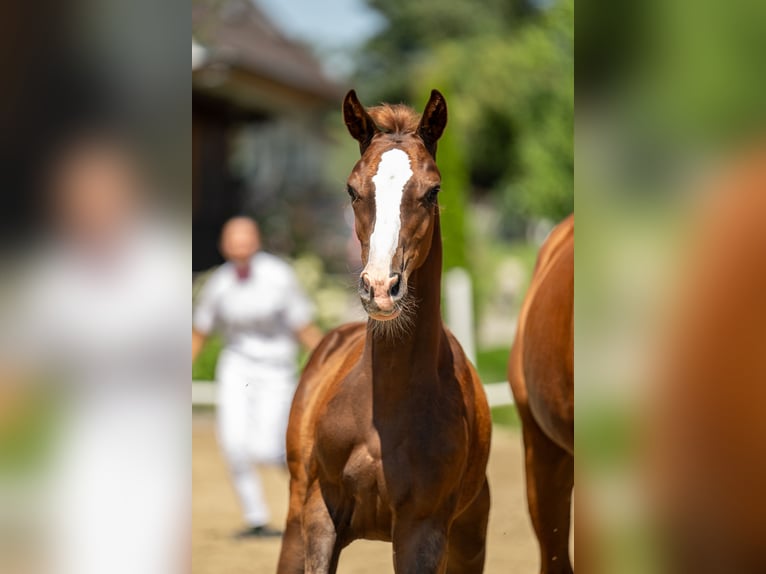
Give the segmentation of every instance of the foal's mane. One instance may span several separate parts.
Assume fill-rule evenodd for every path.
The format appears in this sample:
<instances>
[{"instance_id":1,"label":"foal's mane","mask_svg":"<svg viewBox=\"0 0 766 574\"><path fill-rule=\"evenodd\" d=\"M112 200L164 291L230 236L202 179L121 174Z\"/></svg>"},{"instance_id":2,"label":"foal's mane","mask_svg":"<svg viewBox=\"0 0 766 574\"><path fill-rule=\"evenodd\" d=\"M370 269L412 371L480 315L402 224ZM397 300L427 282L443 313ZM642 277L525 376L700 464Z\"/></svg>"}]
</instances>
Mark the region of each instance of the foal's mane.
<instances>
[{"instance_id":1,"label":"foal's mane","mask_svg":"<svg viewBox=\"0 0 766 574\"><path fill-rule=\"evenodd\" d=\"M367 111L375 123L379 130L385 133L403 135L415 133L419 123L420 115L407 105L401 104L381 104L381 105L368 108Z\"/></svg>"}]
</instances>

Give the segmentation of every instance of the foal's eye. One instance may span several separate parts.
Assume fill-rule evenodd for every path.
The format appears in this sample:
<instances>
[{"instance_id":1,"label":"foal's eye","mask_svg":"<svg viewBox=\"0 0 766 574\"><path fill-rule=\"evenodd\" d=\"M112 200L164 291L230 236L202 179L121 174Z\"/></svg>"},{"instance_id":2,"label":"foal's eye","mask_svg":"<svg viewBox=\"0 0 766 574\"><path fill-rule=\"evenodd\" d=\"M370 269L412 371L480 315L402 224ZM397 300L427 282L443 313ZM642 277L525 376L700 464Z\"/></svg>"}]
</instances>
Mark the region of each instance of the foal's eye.
<instances>
[{"instance_id":1,"label":"foal's eye","mask_svg":"<svg viewBox=\"0 0 766 574\"><path fill-rule=\"evenodd\" d=\"M352 203L359 199L359 196L357 192L351 185L347 185L347 186L346 190L352 201Z\"/></svg>"},{"instance_id":2,"label":"foal's eye","mask_svg":"<svg viewBox=\"0 0 766 574\"><path fill-rule=\"evenodd\" d=\"M438 194L440 190L440 185L436 185L428 191L424 198L424 202L431 204L435 204L437 200Z\"/></svg>"}]
</instances>

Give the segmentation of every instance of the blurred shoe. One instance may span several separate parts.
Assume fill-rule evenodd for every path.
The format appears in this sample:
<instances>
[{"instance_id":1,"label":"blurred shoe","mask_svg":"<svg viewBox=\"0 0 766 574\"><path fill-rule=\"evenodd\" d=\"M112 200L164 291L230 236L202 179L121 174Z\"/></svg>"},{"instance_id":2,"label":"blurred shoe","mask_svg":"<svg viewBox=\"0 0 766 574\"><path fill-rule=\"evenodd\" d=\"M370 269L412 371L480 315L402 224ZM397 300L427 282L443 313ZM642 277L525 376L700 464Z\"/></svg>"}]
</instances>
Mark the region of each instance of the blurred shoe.
<instances>
[{"instance_id":1,"label":"blurred shoe","mask_svg":"<svg viewBox=\"0 0 766 574\"><path fill-rule=\"evenodd\" d=\"M282 536L282 532L267 525L263 525L261 526L249 527L235 534L234 538L237 539L260 538L273 538Z\"/></svg>"}]
</instances>

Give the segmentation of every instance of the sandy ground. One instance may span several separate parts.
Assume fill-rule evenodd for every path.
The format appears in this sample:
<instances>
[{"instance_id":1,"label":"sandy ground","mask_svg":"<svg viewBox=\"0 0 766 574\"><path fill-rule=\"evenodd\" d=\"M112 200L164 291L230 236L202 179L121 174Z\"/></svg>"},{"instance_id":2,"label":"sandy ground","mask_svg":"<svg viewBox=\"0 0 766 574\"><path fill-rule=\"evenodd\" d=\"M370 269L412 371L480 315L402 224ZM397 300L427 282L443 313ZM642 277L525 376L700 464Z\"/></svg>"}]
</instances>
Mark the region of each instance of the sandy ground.
<instances>
[{"instance_id":1,"label":"sandy ground","mask_svg":"<svg viewBox=\"0 0 766 574\"><path fill-rule=\"evenodd\" d=\"M275 572L280 545L280 539L235 541L231 534L242 526L238 504L215 440L212 414L194 416L193 431L193 574L258 574ZM486 573L536 573L538 568L537 547L526 510L523 481L521 440L518 431L495 427L488 471L493 502L489 526ZM390 543L356 541L343 551L338 572L344 574L383 574L393 572ZM267 469L262 474L267 497L271 505L274 525L282 529L286 513L288 494L286 471Z\"/></svg>"}]
</instances>

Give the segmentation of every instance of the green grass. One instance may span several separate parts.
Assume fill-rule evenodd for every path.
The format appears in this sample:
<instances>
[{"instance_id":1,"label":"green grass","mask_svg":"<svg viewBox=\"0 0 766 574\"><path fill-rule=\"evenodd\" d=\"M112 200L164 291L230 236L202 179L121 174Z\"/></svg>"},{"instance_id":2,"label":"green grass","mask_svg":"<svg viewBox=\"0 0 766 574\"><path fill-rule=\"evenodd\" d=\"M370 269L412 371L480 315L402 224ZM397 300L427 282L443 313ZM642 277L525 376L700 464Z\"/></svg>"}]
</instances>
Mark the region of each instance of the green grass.
<instances>
[{"instance_id":1,"label":"green grass","mask_svg":"<svg viewBox=\"0 0 766 574\"><path fill-rule=\"evenodd\" d=\"M59 411L56 397L39 390L34 390L29 395L20 397L12 413L0 422L0 476L19 475L39 471L46 463L53 447L59 418Z\"/></svg>"},{"instance_id":2,"label":"green grass","mask_svg":"<svg viewBox=\"0 0 766 574\"><path fill-rule=\"evenodd\" d=\"M215 376L215 369L218 356L222 346L222 342L219 336L211 336L206 342L192 366L192 379L210 381L214 380Z\"/></svg>"},{"instance_id":3,"label":"green grass","mask_svg":"<svg viewBox=\"0 0 766 574\"><path fill-rule=\"evenodd\" d=\"M575 438L581 458L590 470L594 472L602 471L606 472L625 465L636 458L639 447L641 427L639 425L637 410L631 406L605 402L597 404L593 401L578 412L576 434Z\"/></svg>"},{"instance_id":4,"label":"green grass","mask_svg":"<svg viewBox=\"0 0 766 574\"><path fill-rule=\"evenodd\" d=\"M514 405L504 405L502 406L498 406L491 409L491 415L493 423L500 426L516 429L520 429L521 425L517 410Z\"/></svg>"},{"instance_id":5,"label":"green grass","mask_svg":"<svg viewBox=\"0 0 766 574\"><path fill-rule=\"evenodd\" d=\"M494 349L480 350L477 357L477 369L483 383L497 383L507 381L507 366L509 354L509 349L504 347ZM493 423L498 425L516 429L520 428L520 422L516 408L512 405L504 405L492 408L491 412Z\"/></svg>"},{"instance_id":6,"label":"green grass","mask_svg":"<svg viewBox=\"0 0 766 574\"><path fill-rule=\"evenodd\" d=\"M507 381L507 368L510 349L505 347L495 348L496 349L479 350L477 354L477 368L481 381L486 384L503 381Z\"/></svg>"},{"instance_id":7,"label":"green grass","mask_svg":"<svg viewBox=\"0 0 766 574\"><path fill-rule=\"evenodd\" d=\"M477 369L483 383L491 383L507 380L507 365L509 349L504 347L494 349L478 351ZM193 365L192 380L213 380L215 376L215 369L217 358L222 346L222 342L219 336L211 336L206 343ZM308 353L302 352L299 358L299 363L301 368L306 364Z\"/></svg>"}]
</instances>

